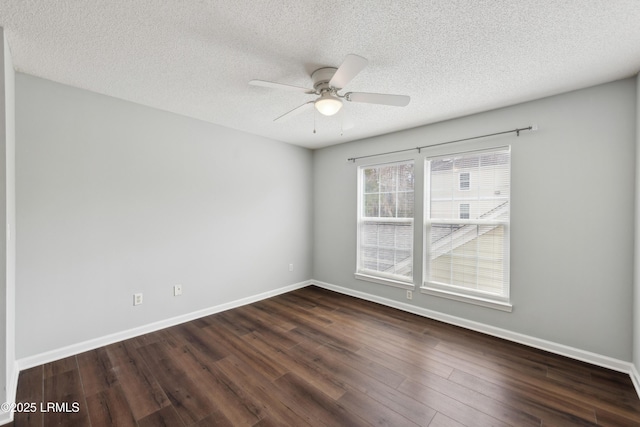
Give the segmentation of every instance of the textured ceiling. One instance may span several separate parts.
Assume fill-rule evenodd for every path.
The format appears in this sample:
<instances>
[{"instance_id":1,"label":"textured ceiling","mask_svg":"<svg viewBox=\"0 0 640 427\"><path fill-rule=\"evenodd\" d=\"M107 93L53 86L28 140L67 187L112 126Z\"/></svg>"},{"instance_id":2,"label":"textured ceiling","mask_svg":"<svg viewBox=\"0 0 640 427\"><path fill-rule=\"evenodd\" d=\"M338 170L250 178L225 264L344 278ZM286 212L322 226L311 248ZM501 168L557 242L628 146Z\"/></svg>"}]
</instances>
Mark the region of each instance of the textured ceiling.
<instances>
[{"instance_id":1,"label":"textured ceiling","mask_svg":"<svg viewBox=\"0 0 640 427\"><path fill-rule=\"evenodd\" d=\"M432 1L358 0L347 1L275 0L80 0L1 0L0 5L0 26L4 27L16 70L62 83L306 147L317 148L448 119L631 76L640 71L640 0ZM347 90L411 95L411 103L405 108L348 102L338 117L326 118L310 110L286 121L274 123L273 119L315 97L307 94L247 85L252 78L311 87L310 72L325 66L337 67L350 52L368 58L370 64L348 84ZM353 128L341 132L342 120L352 122Z\"/></svg>"}]
</instances>

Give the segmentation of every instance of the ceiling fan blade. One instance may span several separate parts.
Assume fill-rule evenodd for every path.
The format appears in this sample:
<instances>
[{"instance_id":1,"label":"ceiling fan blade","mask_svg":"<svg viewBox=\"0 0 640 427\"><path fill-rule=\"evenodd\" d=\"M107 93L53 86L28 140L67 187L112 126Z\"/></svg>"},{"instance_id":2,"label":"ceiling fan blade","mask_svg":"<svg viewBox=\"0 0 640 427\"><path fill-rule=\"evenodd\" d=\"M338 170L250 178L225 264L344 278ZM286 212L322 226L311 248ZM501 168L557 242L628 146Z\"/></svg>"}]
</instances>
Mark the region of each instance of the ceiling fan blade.
<instances>
[{"instance_id":1,"label":"ceiling fan blade","mask_svg":"<svg viewBox=\"0 0 640 427\"><path fill-rule=\"evenodd\" d=\"M353 54L348 54L329 82L329 86L339 89L344 88L357 74L365 68L368 63L368 60L360 56Z\"/></svg>"},{"instance_id":2,"label":"ceiling fan blade","mask_svg":"<svg viewBox=\"0 0 640 427\"><path fill-rule=\"evenodd\" d=\"M400 95L369 93L354 92L345 93L345 99L352 102L356 102L378 104L386 105L403 107L409 104L410 100L410 96Z\"/></svg>"},{"instance_id":3,"label":"ceiling fan blade","mask_svg":"<svg viewBox=\"0 0 640 427\"><path fill-rule=\"evenodd\" d=\"M292 91L297 91L309 94L314 94L316 90L307 88L291 85L278 83L274 82L259 80L252 80L248 82L250 85L266 87L270 88L287 90Z\"/></svg>"},{"instance_id":4,"label":"ceiling fan blade","mask_svg":"<svg viewBox=\"0 0 640 427\"><path fill-rule=\"evenodd\" d=\"M315 101L310 101L306 103L299 106L280 116L275 119L274 118L274 122L280 122L291 118L305 111L311 106L313 105Z\"/></svg>"}]
</instances>

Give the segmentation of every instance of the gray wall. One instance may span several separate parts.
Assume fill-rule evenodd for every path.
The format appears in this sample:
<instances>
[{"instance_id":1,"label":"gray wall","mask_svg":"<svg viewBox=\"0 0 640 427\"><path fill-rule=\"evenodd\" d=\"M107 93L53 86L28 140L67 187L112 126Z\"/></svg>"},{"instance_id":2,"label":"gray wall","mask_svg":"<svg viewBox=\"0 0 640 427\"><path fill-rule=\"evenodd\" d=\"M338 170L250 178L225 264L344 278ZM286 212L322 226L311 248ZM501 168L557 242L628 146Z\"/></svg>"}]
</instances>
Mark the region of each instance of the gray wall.
<instances>
[{"instance_id":1,"label":"gray wall","mask_svg":"<svg viewBox=\"0 0 640 427\"><path fill-rule=\"evenodd\" d=\"M632 361L632 318L633 250L636 103L636 80L628 79L587 89L441 123L318 150L314 154L314 279L481 323L621 360ZM354 279L356 248L356 166L369 162L346 163L349 157L414 147L530 125L537 123L540 131L448 146L450 150L472 149L483 146L512 144L511 300L514 306L512 314L415 292L413 301L406 300L404 290ZM416 285L421 281L421 247L416 243ZM416 191L416 202L420 211L423 198L421 185ZM389 158L416 157L419 172L423 156L411 154ZM434 154L446 151L433 148L425 151ZM368 160L372 163L387 160L381 157ZM416 236L421 237L421 229L417 226Z\"/></svg>"},{"instance_id":2,"label":"gray wall","mask_svg":"<svg viewBox=\"0 0 640 427\"><path fill-rule=\"evenodd\" d=\"M17 357L22 358L266 292L309 279L312 273L311 241L312 237L312 151L18 73L16 77L17 169L17 278L16 307ZM132 301L134 292L144 292L144 303L134 308ZM183 297L172 297L173 284L183 284ZM289 273L289 263L294 263L294 271Z\"/></svg>"}]
</instances>

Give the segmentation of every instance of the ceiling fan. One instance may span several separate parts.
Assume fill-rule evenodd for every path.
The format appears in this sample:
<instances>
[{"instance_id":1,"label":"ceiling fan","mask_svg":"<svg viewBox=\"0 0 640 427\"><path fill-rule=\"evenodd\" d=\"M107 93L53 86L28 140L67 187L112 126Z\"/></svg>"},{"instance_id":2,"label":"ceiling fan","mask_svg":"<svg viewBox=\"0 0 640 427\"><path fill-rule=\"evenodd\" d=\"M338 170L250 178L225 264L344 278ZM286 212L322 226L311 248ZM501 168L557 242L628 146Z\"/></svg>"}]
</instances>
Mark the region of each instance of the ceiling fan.
<instances>
[{"instance_id":1,"label":"ceiling fan","mask_svg":"<svg viewBox=\"0 0 640 427\"><path fill-rule=\"evenodd\" d=\"M368 62L366 58L353 54L348 54L339 68L326 67L315 70L311 75L313 83L313 89L303 87L260 80L250 80L250 85L301 92L308 94L319 95L317 99L307 102L276 118L275 122L290 118L308 109L313 105L317 111L326 116L331 116L337 113L342 107L344 101L378 104L404 107L411 101L409 96L401 95L355 92L348 92L342 95L338 93L361 71L365 68Z\"/></svg>"}]
</instances>

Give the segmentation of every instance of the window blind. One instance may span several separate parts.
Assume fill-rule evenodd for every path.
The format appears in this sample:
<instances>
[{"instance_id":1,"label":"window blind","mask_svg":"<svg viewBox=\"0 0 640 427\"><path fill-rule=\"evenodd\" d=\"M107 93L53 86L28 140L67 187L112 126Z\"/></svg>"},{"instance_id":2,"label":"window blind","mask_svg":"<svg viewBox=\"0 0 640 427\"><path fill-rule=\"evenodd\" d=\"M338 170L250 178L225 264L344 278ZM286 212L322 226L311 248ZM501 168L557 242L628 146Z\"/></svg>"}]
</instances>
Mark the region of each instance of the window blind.
<instances>
[{"instance_id":1,"label":"window blind","mask_svg":"<svg viewBox=\"0 0 640 427\"><path fill-rule=\"evenodd\" d=\"M413 281L413 228L414 206L414 163L412 161L359 167L358 248L358 273L408 282Z\"/></svg>"},{"instance_id":2,"label":"window blind","mask_svg":"<svg viewBox=\"0 0 640 427\"><path fill-rule=\"evenodd\" d=\"M426 159L427 193L425 200L425 236L426 241L425 272L425 286L477 296L490 296L499 300L507 300L509 292L509 258L510 182L510 152L508 148L496 150L473 152Z\"/></svg>"}]
</instances>

